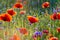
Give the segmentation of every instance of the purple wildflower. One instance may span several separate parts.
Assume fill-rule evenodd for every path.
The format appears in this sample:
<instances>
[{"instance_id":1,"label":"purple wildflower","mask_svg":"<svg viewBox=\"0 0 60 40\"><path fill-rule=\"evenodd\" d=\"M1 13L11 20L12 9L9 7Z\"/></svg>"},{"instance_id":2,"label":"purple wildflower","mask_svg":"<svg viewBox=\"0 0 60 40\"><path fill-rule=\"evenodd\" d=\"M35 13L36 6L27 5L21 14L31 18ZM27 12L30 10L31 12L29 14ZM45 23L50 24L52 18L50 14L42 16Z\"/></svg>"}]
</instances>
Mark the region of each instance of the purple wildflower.
<instances>
[{"instance_id":1,"label":"purple wildflower","mask_svg":"<svg viewBox=\"0 0 60 40\"><path fill-rule=\"evenodd\" d=\"M53 9L53 13L57 13L57 11L54 7Z\"/></svg>"},{"instance_id":2,"label":"purple wildflower","mask_svg":"<svg viewBox=\"0 0 60 40\"><path fill-rule=\"evenodd\" d=\"M33 34L37 37L41 37L42 36L42 32L38 31L37 31Z\"/></svg>"}]
</instances>

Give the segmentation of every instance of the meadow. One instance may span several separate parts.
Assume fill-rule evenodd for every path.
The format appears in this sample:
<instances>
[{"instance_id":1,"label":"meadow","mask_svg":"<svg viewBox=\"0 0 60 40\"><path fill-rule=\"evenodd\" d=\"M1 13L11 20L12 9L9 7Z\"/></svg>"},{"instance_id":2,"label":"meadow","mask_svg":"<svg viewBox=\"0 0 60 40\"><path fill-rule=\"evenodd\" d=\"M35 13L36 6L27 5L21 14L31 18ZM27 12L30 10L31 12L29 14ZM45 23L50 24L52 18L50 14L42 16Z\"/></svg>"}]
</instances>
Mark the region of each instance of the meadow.
<instances>
[{"instance_id":1,"label":"meadow","mask_svg":"<svg viewBox=\"0 0 60 40\"><path fill-rule=\"evenodd\" d=\"M56 1L50 0L39 0L41 1L37 0L39 1L35 0L0 0L0 40L60 40L60 2L59 4L60 0L54 0Z\"/></svg>"}]
</instances>

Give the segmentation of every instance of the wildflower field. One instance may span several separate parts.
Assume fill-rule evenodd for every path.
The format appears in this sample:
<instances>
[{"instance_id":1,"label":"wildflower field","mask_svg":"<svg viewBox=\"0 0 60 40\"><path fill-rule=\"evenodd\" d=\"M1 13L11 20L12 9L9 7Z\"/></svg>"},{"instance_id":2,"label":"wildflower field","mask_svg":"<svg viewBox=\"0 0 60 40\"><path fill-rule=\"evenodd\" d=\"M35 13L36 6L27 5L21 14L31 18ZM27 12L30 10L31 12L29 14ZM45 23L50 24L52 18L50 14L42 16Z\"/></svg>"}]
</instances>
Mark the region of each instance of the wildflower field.
<instances>
[{"instance_id":1,"label":"wildflower field","mask_svg":"<svg viewBox=\"0 0 60 40\"><path fill-rule=\"evenodd\" d=\"M0 0L0 40L60 40L60 0Z\"/></svg>"}]
</instances>

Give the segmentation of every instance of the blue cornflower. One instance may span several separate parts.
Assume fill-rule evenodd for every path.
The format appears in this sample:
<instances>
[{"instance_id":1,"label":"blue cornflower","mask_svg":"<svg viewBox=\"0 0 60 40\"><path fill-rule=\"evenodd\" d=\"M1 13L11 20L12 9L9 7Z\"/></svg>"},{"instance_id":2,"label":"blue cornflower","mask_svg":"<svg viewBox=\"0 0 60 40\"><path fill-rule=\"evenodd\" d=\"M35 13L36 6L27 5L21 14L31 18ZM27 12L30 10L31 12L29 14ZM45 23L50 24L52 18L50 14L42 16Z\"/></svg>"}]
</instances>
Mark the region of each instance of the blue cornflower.
<instances>
[{"instance_id":1,"label":"blue cornflower","mask_svg":"<svg viewBox=\"0 0 60 40\"><path fill-rule=\"evenodd\" d=\"M38 31L37 31L33 34L37 37L40 36L41 37L42 36L42 32Z\"/></svg>"}]
</instances>

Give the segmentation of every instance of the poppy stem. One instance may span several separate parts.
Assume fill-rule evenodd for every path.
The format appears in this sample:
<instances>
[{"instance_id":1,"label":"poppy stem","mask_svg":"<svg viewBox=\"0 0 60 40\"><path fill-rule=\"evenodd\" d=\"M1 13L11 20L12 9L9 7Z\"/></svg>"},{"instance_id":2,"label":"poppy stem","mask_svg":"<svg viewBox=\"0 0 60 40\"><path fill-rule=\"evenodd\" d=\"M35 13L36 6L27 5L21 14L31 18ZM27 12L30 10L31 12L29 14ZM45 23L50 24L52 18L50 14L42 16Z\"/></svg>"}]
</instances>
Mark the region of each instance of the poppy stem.
<instances>
[{"instance_id":1,"label":"poppy stem","mask_svg":"<svg viewBox=\"0 0 60 40\"><path fill-rule=\"evenodd\" d=\"M5 33L5 39L8 40L8 32L7 34L8 30L8 22L6 22L6 27L7 25Z\"/></svg>"},{"instance_id":2,"label":"poppy stem","mask_svg":"<svg viewBox=\"0 0 60 40\"><path fill-rule=\"evenodd\" d=\"M46 11L46 17L48 14L48 10L46 8L45 13Z\"/></svg>"},{"instance_id":3,"label":"poppy stem","mask_svg":"<svg viewBox=\"0 0 60 40\"><path fill-rule=\"evenodd\" d=\"M60 20L58 20L59 28L60 26Z\"/></svg>"},{"instance_id":4,"label":"poppy stem","mask_svg":"<svg viewBox=\"0 0 60 40\"><path fill-rule=\"evenodd\" d=\"M53 34L55 37L55 22L54 20L53 29Z\"/></svg>"},{"instance_id":5,"label":"poppy stem","mask_svg":"<svg viewBox=\"0 0 60 40\"><path fill-rule=\"evenodd\" d=\"M9 8L9 0L8 1L7 7Z\"/></svg>"},{"instance_id":6,"label":"poppy stem","mask_svg":"<svg viewBox=\"0 0 60 40\"><path fill-rule=\"evenodd\" d=\"M60 34L59 35L58 39L59 37L59 40L60 40Z\"/></svg>"},{"instance_id":7,"label":"poppy stem","mask_svg":"<svg viewBox=\"0 0 60 40\"><path fill-rule=\"evenodd\" d=\"M49 32L50 34L51 25L50 23ZM50 21L51 23L51 20Z\"/></svg>"},{"instance_id":8,"label":"poppy stem","mask_svg":"<svg viewBox=\"0 0 60 40\"><path fill-rule=\"evenodd\" d=\"M22 17L22 21L21 19L22 23L22 28L23 26L23 14Z\"/></svg>"}]
</instances>

